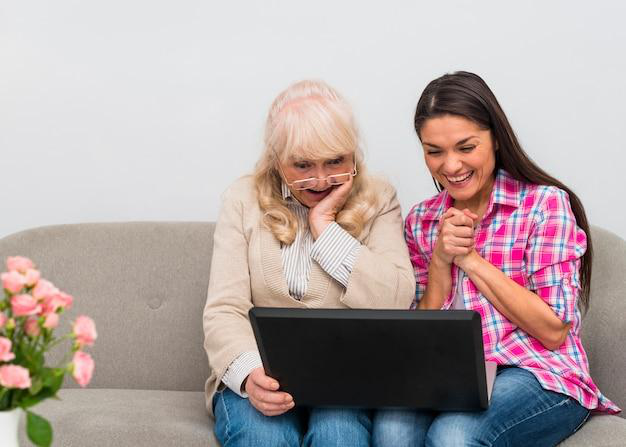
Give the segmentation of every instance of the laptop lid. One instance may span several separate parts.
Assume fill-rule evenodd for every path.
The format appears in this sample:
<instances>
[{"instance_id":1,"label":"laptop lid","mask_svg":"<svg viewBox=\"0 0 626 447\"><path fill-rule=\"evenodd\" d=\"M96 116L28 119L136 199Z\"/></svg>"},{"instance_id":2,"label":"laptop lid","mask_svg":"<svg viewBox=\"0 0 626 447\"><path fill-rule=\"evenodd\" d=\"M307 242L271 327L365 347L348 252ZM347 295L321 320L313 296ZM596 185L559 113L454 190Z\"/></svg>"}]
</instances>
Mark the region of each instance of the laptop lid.
<instances>
[{"instance_id":1,"label":"laptop lid","mask_svg":"<svg viewBox=\"0 0 626 447\"><path fill-rule=\"evenodd\" d=\"M480 316L476 311L462 310L427 310L305 309L254 307L248 312L266 374L277 379L282 389L292 395L297 406L359 407L364 408L415 408L448 411L478 410L488 408L489 394L483 348Z\"/></svg>"}]
</instances>

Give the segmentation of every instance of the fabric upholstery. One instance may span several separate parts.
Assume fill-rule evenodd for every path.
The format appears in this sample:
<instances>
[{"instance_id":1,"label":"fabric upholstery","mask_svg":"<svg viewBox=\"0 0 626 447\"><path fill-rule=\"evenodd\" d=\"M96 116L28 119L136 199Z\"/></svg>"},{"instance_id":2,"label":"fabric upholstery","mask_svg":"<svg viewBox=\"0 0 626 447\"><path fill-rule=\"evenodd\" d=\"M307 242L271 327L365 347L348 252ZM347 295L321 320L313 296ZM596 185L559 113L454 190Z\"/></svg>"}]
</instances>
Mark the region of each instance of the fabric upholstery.
<instances>
[{"instance_id":1,"label":"fabric upholstery","mask_svg":"<svg viewBox=\"0 0 626 447\"><path fill-rule=\"evenodd\" d=\"M622 447L626 445L626 424L624 420L618 416L606 415L598 415L596 416L591 416L581 429L558 445L560 447Z\"/></svg>"},{"instance_id":2,"label":"fabric upholstery","mask_svg":"<svg viewBox=\"0 0 626 447\"><path fill-rule=\"evenodd\" d=\"M601 391L623 410L626 410L626 242L613 233L595 226L592 230L592 238L594 246L594 254L590 305L589 310L583 319L582 330L582 341L588 355L591 375ZM618 415L625 418L624 411ZM623 444L626 445L626 437Z\"/></svg>"},{"instance_id":3,"label":"fabric upholstery","mask_svg":"<svg viewBox=\"0 0 626 447\"><path fill-rule=\"evenodd\" d=\"M107 447L116 446L148 447L161 446L205 447L219 446L213 434L213 425L206 413L204 392L198 391L175 391L96 389L65 389L60 392L61 401L47 400L32 410L49 419L53 426L54 446L62 447L69 446ZM20 432L20 446L31 446L22 428Z\"/></svg>"}]
</instances>

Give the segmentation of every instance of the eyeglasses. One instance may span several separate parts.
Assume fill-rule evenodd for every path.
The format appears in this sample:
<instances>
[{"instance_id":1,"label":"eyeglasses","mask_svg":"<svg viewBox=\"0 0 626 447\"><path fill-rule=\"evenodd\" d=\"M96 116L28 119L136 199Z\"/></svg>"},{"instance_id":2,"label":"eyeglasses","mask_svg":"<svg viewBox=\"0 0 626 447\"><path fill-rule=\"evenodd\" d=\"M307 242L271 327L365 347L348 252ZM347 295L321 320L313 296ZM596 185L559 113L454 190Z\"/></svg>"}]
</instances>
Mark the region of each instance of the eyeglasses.
<instances>
[{"instance_id":1,"label":"eyeglasses","mask_svg":"<svg viewBox=\"0 0 626 447\"><path fill-rule=\"evenodd\" d=\"M290 183L285 180L285 183L290 187L297 191L315 188L320 181L325 181L329 186L333 186L343 184L349 181L351 177L357 176L356 159L354 165L352 172L350 172L330 175L324 178L317 178L313 177L294 181ZM278 164L279 168L285 179L286 177L279 162Z\"/></svg>"}]
</instances>

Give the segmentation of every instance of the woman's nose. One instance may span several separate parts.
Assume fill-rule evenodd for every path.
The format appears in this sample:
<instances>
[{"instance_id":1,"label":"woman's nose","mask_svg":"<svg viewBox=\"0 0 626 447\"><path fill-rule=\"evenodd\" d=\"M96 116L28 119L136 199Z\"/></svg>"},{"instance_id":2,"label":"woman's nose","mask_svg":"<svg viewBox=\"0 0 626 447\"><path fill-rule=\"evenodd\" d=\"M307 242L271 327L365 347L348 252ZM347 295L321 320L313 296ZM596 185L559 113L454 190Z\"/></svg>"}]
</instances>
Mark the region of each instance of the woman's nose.
<instances>
[{"instance_id":1,"label":"woman's nose","mask_svg":"<svg viewBox=\"0 0 626 447\"><path fill-rule=\"evenodd\" d=\"M316 167L315 171L314 172L314 177L317 179L315 189L322 189L326 187L327 181L327 176L330 174L326 171L325 167L321 166L323 167Z\"/></svg>"},{"instance_id":2,"label":"woman's nose","mask_svg":"<svg viewBox=\"0 0 626 447\"><path fill-rule=\"evenodd\" d=\"M324 166L319 166L315 168L314 175L316 179L325 179L328 175Z\"/></svg>"},{"instance_id":3,"label":"woman's nose","mask_svg":"<svg viewBox=\"0 0 626 447\"><path fill-rule=\"evenodd\" d=\"M443 168L444 168L444 172L448 174L453 174L457 172L462 168L462 164L460 159L457 156L453 155L449 155L445 158Z\"/></svg>"}]
</instances>

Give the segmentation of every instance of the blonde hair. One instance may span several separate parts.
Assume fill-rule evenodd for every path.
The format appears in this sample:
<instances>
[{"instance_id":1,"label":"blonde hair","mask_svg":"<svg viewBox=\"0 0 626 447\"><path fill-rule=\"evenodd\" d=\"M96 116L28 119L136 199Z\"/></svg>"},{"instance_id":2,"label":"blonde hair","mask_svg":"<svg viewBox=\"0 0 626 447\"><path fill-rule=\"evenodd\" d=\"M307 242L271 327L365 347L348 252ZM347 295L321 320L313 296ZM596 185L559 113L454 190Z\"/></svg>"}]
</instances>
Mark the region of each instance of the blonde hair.
<instances>
[{"instance_id":1,"label":"blonde hair","mask_svg":"<svg viewBox=\"0 0 626 447\"><path fill-rule=\"evenodd\" d=\"M295 83L279 94L270 108L266 122L263 153L256 165L254 175L259 204L264 213L263 223L279 241L285 244L291 244L295 239L298 223L297 219L287 206L282 196L281 187L282 180L277 163L296 158L312 160L328 159L347 154L353 154L358 174L354 178L350 194L342 210L337 214L336 222L354 237L358 239L366 223L373 215L377 196L368 188L369 182L363 161L363 155L359 145L359 137L350 107L334 89L322 81L305 80Z\"/></svg>"}]
</instances>

